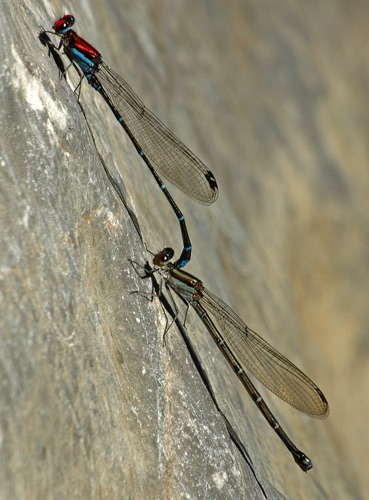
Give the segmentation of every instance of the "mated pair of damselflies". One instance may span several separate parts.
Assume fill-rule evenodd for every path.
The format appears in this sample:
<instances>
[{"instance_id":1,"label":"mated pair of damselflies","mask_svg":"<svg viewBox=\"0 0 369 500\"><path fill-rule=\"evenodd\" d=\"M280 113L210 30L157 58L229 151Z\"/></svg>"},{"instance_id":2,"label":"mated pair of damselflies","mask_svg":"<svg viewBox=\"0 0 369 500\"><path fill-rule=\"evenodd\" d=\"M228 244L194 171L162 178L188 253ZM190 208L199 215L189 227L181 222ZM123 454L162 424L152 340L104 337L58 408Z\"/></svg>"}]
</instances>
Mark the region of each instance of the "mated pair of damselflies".
<instances>
[{"instance_id":1,"label":"mated pair of damselflies","mask_svg":"<svg viewBox=\"0 0 369 500\"><path fill-rule=\"evenodd\" d=\"M154 256L154 264L163 277L166 288L173 291L187 304L192 306L262 414L290 452L301 469L306 472L312 468L312 462L307 455L298 449L284 431L244 370L247 370L266 387L287 403L308 415L319 418L325 418L329 412L327 400L319 388L300 370L245 324L228 305L205 288L201 280L181 269L190 260L192 248L183 215L155 170L160 172L174 184L192 198L204 204L209 204L216 200L218 193L217 183L211 171L178 139L163 124L153 113L148 110L126 82L102 61L102 56L94 47L80 37L71 28L75 20L72 15L65 15L54 24L52 33L62 38L59 47L55 47L43 31L39 36L43 43L57 50L62 47L69 60L80 69L90 85L101 94L149 168L165 195L179 220L184 248L179 259L171 263L174 252L170 247Z\"/></svg>"},{"instance_id":2,"label":"mated pair of damselflies","mask_svg":"<svg viewBox=\"0 0 369 500\"><path fill-rule=\"evenodd\" d=\"M182 213L159 176L157 171L191 198L205 205L213 203L218 198L218 187L215 177L202 161L193 154L158 118L155 114L148 110L126 81L103 62L101 53L71 29L75 21L74 16L67 14L53 24L54 32L44 31L40 33L40 40L51 48L58 50L63 49L65 54L79 72L81 79L76 90L80 88L82 77L86 77L89 84L100 93L134 145L139 154L145 162L169 202L179 221L183 243L183 249L179 258L174 264L177 269L186 265L190 261L192 248L184 217ZM47 32L59 36L62 40L57 48L46 35Z\"/></svg>"}]
</instances>

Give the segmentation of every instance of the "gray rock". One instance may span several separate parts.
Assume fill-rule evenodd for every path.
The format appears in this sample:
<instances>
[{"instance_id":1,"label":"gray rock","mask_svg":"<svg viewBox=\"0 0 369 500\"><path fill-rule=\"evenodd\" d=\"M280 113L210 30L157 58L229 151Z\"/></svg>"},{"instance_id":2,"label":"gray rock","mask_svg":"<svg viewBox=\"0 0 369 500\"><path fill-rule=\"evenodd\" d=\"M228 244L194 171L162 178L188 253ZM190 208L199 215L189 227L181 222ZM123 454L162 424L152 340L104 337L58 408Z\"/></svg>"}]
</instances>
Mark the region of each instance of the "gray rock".
<instances>
[{"instance_id":1,"label":"gray rock","mask_svg":"<svg viewBox=\"0 0 369 500\"><path fill-rule=\"evenodd\" d=\"M314 421L290 409L266 391L262 393L293 441L313 459L314 469L305 476L256 409L196 317L190 312L186 322L187 332L212 385L221 413L208 393L178 328L173 325L162 343L167 321L157 297L150 301L151 281L140 279L128 259L144 264L148 258L143 242L153 253L168 245L181 250L180 232L173 214L145 166L99 95L83 82L80 104L72 92L78 81L72 69L60 81L57 66L37 38L40 24L49 30L56 19L33 0L4 4L1 26L0 108L1 112L0 183L1 293L0 497L4 499L101 498L147 499L176 498L263 498L263 489L269 498L360 498L368 486L365 468L367 450L361 444L367 430L367 294L365 229L368 223L367 77L362 49L366 45L365 2L357 2L346 12L341 4L299 7L279 2L174 2L126 3L107 1L86 11L75 5L76 31L102 51L105 61L126 79L145 102L216 174L221 197L212 207L201 207L168 185L186 218L195 251L187 271L199 276L210 289L230 304L245 321L312 377L324 391L334 411L326 422ZM247 461L233 444L222 411L245 446ZM104 169L119 187L119 197Z\"/></svg>"}]
</instances>

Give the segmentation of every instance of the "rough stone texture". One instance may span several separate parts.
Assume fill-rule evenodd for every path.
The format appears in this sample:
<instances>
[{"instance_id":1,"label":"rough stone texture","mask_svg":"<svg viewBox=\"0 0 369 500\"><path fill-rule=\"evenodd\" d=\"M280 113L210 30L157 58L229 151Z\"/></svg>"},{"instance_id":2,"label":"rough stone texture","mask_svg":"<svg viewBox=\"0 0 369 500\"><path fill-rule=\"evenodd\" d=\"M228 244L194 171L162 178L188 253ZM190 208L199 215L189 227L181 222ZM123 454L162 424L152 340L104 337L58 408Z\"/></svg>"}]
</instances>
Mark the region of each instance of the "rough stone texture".
<instances>
[{"instance_id":1,"label":"rough stone texture","mask_svg":"<svg viewBox=\"0 0 369 500\"><path fill-rule=\"evenodd\" d=\"M362 498L369 489L366 468L368 449L368 241L368 82L367 2L308 2L191 0L133 2L106 0L69 4L77 19L76 30L103 52L106 61L130 82L140 97L213 169L221 188L217 204L205 209L171 188L186 217L194 246L193 259L188 268L236 310L249 324L311 376L325 392L332 409L327 421L315 421L294 411L265 391L266 398L295 443L313 459L314 469L305 476L253 405L193 314L186 325L214 386L219 405L238 432L252 460L252 470L270 498ZM250 468L229 439L223 419L217 412L175 327L170 330L165 347L161 341L166 322L157 299L151 302L132 291L150 295L150 282L140 280L127 259L146 260L145 251L134 222L136 216L144 242L153 252L169 245L180 251L179 231L174 217L146 168L98 94L84 84L81 100L95 143L72 90L73 82L59 81L57 68L37 38L39 24L48 29L65 9L27 0L2 3L0 92L1 132L0 236L1 240L0 292L1 296L0 491L1 499L86 498L160 499L165 498L264 498ZM101 159L119 184L129 210L119 200L105 173Z\"/></svg>"}]
</instances>

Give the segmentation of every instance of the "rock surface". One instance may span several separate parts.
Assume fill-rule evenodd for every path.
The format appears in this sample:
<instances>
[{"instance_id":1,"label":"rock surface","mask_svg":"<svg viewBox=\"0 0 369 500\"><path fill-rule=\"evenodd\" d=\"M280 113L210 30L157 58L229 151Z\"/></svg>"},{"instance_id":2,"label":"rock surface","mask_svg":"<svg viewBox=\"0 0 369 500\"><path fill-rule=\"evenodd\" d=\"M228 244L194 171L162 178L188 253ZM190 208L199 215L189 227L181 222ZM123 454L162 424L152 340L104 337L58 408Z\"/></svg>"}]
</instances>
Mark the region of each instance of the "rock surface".
<instances>
[{"instance_id":1,"label":"rock surface","mask_svg":"<svg viewBox=\"0 0 369 500\"><path fill-rule=\"evenodd\" d=\"M84 83L81 98L84 115L73 94L73 71L60 81L57 67L37 38L40 24L49 30L60 12L30 0L5 3L0 21L2 64L0 74L1 138L0 230L1 246L0 291L1 302L0 395L0 497L4 499L89 498L160 499L197 498L222 499L267 498L363 498L369 487L366 471L369 367L368 362L368 240L369 149L367 2L293 3L274 1L218 1L85 2L73 5L77 32L101 50L107 63L128 81L143 100L215 173L220 189L219 200L211 207L199 206L168 185L186 217L194 249L188 271L196 275L266 339L299 366L322 388L331 405L331 416L318 422L296 412L264 390L263 395L294 442L312 458L315 467L305 476L260 415L194 314L188 315L187 330L212 383L220 407L240 437L250 458L245 461L230 439L224 420L213 404L177 328L170 328L165 346L161 340L167 323L158 299L149 302L151 283L138 277L128 259L144 264L147 258L143 241L152 252L171 245L180 252L180 233L174 216L147 169L99 95ZM103 164L119 185L124 204L111 185Z\"/></svg>"}]
</instances>

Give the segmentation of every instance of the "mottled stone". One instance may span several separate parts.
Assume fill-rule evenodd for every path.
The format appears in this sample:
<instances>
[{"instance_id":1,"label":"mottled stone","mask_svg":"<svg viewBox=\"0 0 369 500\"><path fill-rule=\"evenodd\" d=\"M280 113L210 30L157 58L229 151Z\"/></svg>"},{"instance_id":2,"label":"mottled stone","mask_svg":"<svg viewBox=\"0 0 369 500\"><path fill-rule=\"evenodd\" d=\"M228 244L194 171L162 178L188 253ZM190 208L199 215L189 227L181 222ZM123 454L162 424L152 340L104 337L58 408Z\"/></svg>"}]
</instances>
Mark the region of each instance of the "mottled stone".
<instances>
[{"instance_id":1,"label":"mottled stone","mask_svg":"<svg viewBox=\"0 0 369 500\"><path fill-rule=\"evenodd\" d=\"M211 381L219 405L243 442L249 458L245 461L231 440L224 420L208 394L177 327L172 326L163 344L166 320L158 299L150 300L151 280L141 280L128 259L144 264L148 257L143 244L155 252L167 245L181 251L180 231L174 216L147 169L100 96L83 81L80 105L72 92L78 80L72 70L60 81L56 64L38 40L39 24L49 30L57 16L32 0L6 3L0 18L1 45L0 96L1 122L0 167L1 310L0 321L0 499L82 498L169 499L189 498L238 499L267 498L362 498L369 487L366 473L368 401L368 196L368 137L367 2L291 3L272 1L93 2L75 6L76 31L99 49L108 63L131 84L142 99L215 173L220 189L219 200L211 207L201 207L167 184L187 219L194 250L188 271L201 277L207 287L230 304L245 321L306 372L322 388L333 410L326 421L315 421L295 411L264 390L263 395L294 442L312 458L315 467L305 476L255 407L194 314L187 317L187 332ZM104 165L120 188L119 198L107 175Z\"/></svg>"}]
</instances>

